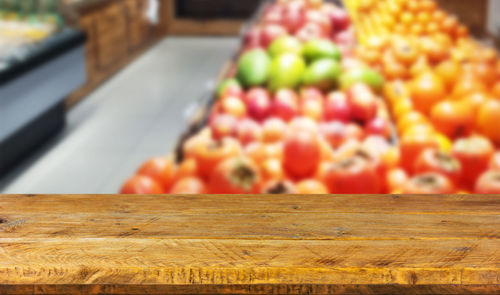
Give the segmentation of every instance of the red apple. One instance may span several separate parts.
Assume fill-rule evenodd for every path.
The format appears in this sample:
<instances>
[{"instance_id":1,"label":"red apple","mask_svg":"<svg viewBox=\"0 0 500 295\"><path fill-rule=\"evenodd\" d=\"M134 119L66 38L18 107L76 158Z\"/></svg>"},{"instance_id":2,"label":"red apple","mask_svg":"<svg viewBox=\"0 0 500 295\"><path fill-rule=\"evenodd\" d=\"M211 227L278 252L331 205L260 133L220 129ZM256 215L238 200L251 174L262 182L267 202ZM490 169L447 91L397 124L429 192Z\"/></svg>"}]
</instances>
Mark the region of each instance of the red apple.
<instances>
[{"instance_id":1,"label":"red apple","mask_svg":"<svg viewBox=\"0 0 500 295\"><path fill-rule=\"evenodd\" d=\"M241 118L245 116L247 112L247 110L246 106L243 101L239 98L234 96L227 96L229 97L222 98L220 106L221 111L228 114L232 115L237 118Z\"/></svg>"},{"instance_id":2,"label":"red apple","mask_svg":"<svg viewBox=\"0 0 500 295\"><path fill-rule=\"evenodd\" d=\"M272 115L273 115L287 122L289 121L298 114L298 97L294 90L287 89L281 89L276 92L272 104Z\"/></svg>"},{"instance_id":3,"label":"red apple","mask_svg":"<svg viewBox=\"0 0 500 295\"><path fill-rule=\"evenodd\" d=\"M283 7L280 5L274 4L269 6L263 14L262 23L265 24L279 24L283 23Z\"/></svg>"},{"instance_id":4,"label":"red apple","mask_svg":"<svg viewBox=\"0 0 500 295\"><path fill-rule=\"evenodd\" d=\"M267 24L269 25L265 25L262 29L261 41L264 48L266 48L276 39L280 37L284 36L288 34L287 30L283 26L275 24Z\"/></svg>"},{"instance_id":5,"label":"red apple","mask_svg":"<svg viewBox=\"0 0 500 295\"><path fill-rule=\"evenodd\" d=\"M388 120L378 117L376 117L368 122L365 127L365 130L366 134L371 135L379 135L387 139L391 138L391 126Z\"/></svg>"},{"instance_id":6,"label":"red apple","mask_svg":"<svg viewBox=\"0 0 500 295\"><path fill-rule=\"evenodd\" d=\"M369 121L375 117L377 112L377 103L376 98L370 87L365 84L361 83L357 83L350 88L347 92L348 101L351 106L352 115L353 119L357 120L364 123Z\"/></svg>"},{"instance_id":7,"label":"red apple","mask_svg":"<svg viewBox=\"0 0 500 295\"><path fill-rule=\"evenodd\" d=\"M305 42L312 40L326 37L326 36L323 31L323 29L320 24L314 23L307 23L299 29L296 33L295 35L300 41Z\"/></svg>"},{"instance_id":8,"label":"red apple","mask_svg":"<svg viewBox=\"0 0 500 295\"><path fill-rule=\"evenodd\" d=\"M215 140L219 140L225 137L232 136L236 135L237 119L233 115L225 114L216 114L213 118L210 123L210 128L212 132L212 136Z\"/></svg>"},{"instance_id":9,"label":"red apple","mask_svg":"<svg viewBox=\"0 0 500 295\"><path fill-rule=\"evenodd\" d=\"M246 145L252 142L257 142L262 140L262 129L260 125L254 120L249 118L245 118L238 123L237 128L237 137L239 141L242 145Z\"/></svg>"},{"instance_id":10,"label":"red apple","mask_svg":"<svg viewBox=\"0 0 500 295\"><path fill-rule=\"evenodd\" d=\"M329 13L329 17L335 31L339 32L340 31L346 30L350 25L350 19L349 15L346 10L342 9L332 9Z\"/></svg>"},{"instance_id":11,"label":"red apple","mask_svg":"<svg viewBox=\"0 0 500 295\"><path fill-rule=\"evenodd\" d=\"M320 124L319 129L322 136L329 144L329 145L335 149L341 146L345 142L348 137L346 130L346 126L343 122L339 121L330 121L332 122L327 122Z\"/></svg>"},{"instance_id":12,"label":"red apple","mask_svg":"<svg viewBox=\"0 0 500 295\"><path fill-rule=\"evenodd\" d=\"M292 2L288 2L285 6L283 10L282 17L282 24L287 28L290 33L294 33L301 27L302 27L305 22L305 13L304 4L296 1Z\"/></svg>"},{"instance_id":13,"label":"red apple","mask_svg":"<svg viewBox=\"0 0 500 295\"><path fill-rule=\"evenodd\" d=\"M253 27L247 31L244 37L244 44L246 48L251 48L262 47L261 37L262 33L262 32L261 28L257 27Z\"/></svg>"},{"instance_id":14,"label":"red apple","mask_svg":"<svg viewBox=\"0 0 500 295\"><path fill-rule=\"evenodd\" d=\"M332 24L328 16L317 10L308 10L305 15L306 24L307 23L313 23L317 24L321 27L323 36L324 35L328 35L331 33L332 29Z\"/></svg>"},{"instance_id":15,"label":"red apple","mask_svg":"<svg viewBox=\"0 0 500 295\"><path fill-rule=\"evenodd\" d=\"M257 120L257 121L261 121L267 118L271 112L271 101L270 96L268 91L263 88L252 88L247 94L245 98L245 102L247 106L247 109L249 116Z\"/></svg>"},{"instance_id":16,"label":"red apple","mask_svg":"<svg viewBox=\"0 0 500 295\"><path fill-rule=\"evenodd\" d=\"M335 91L328 94L326 99L324 111L324 120L329 121L338 120L344 122L348 122L351 117L351 109L346 97L345 93L339 91Z\"/></svg>"},{"instance_id":17,"label":"red apple","mask_svg":"<svg viewBox=\"0 0 500 295\"><path fill-rule=\"evenodd\" d=\"M344 30L334 35L333 41L338 45L351 45L355 44L356 40L356 38L355 33L351 30Z\"/></svg>"}]
</instances>

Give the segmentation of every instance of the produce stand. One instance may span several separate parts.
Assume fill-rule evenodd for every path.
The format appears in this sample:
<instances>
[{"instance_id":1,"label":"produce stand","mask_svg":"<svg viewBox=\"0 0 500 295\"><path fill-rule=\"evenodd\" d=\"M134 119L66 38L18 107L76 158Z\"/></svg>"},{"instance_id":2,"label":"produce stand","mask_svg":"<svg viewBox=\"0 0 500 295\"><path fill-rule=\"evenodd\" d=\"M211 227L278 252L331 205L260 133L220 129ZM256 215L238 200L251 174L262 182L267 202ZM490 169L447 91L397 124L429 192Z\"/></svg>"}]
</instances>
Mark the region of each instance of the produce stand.
<instances>
[{"instance_id":1,"label":"produce stand","mask_svg":"<svg viewBox=\"0 0 500 295\"><path fill-rule=\"evenodd\" d=\"M443 195L439 196L366 195L326 196L287 195L231 196L215 195L171 196L69 195L6 195L0 197L0 293L7 294L313 294L498 294L500 290L500 266L499 262L500 234L500 198L496 196Z\"/></svg>"}]
</instances>

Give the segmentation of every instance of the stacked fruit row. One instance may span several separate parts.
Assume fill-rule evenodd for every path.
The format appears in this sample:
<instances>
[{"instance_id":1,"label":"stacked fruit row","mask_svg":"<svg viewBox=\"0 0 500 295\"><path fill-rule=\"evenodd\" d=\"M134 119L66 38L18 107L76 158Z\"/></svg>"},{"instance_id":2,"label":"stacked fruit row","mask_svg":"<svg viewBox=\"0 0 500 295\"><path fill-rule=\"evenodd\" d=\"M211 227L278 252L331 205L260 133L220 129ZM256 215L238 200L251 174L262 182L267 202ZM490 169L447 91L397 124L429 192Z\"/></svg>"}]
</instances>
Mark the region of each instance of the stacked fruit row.
<instances>
[{"instance_id":1,"label":"stacked fruit row","mask_svg":"<svg viewBox=\"0 0 500 295\"><path fill-rule=\"evenodd\" d=\"M384 87L384 95L390 107L400 140L402 165L410 174L418 166L415 162L424 147L432 147L439 150L439 155L449 163L453 163L446 174L466 191L487 192L488 185L481 184L475 185L480 175L488 169L488 160L492 161L491 167L496 169L494 150L500 143L500 129L495 127L495 118L500 117L500 64L495 49L486 47L468 36L468 30L464 25L459 23L456 17L441 10L434 0L410 0L406 1L392 0L373 1L369 0L347 0L346 3L353 18L361 44L356 51L358 57L384 75L387 81ZM483 179L490 179L494 172L490 172ZM465 157L464 152L470 159L470 163L466 160L460 159Z\"/></svg>"},{"instance_id":2,"label":"stacked fruit row","mask_svg":"<svg viewBox=\"0 0 500 295\"><path fill-rule=\"evenodd\" d=\"M486 137L477 135L468 137L469 129L449 127L454 121L449 116L441 118L447 129L438 129L431 115L435 106L429 102L449 89L431 68L452 58L440 57L438 51L412 53L414 48L410 46L411 38L374 37L360 47L355 44L354 31L346 11L333 5L316 0L276 1L265 9L258 24L249 30L243 41L242 52L235 67L217 91L217 99L211 109L207 126L183 144L183 161L177 165L170 157L149 159L123 187L121 193L221 193L226 194L261 193L451 193L463 191L491 192L500 181L496 172L484 173L489 165L500 167L500 156L494 156L494 146ZM404 70L404 74L387 75L386 55ZM396 129L402 138L397 146L394 141L392 129ZM393 128L386 102L390 104L397 128ZM483 103L478 103L474 111L480 112ZM457 41L446 46L447 51ZM383 74L388 81L384 83Z\"/></svg>"}]
</instances>

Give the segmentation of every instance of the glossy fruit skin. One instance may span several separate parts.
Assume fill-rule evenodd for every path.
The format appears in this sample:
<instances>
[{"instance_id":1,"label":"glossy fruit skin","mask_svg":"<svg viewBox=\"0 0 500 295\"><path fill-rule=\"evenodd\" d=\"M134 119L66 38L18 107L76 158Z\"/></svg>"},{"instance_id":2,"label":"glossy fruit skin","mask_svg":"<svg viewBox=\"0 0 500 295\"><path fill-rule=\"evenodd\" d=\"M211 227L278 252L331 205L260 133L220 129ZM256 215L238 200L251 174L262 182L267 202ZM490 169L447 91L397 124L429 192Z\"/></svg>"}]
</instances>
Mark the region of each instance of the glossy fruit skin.
<instances>
[{"instance_id":1,"label":"glossy fruit skin","mask_svg":"<svg viewBox=\"0 0 500 295\"><path fill-rule=\"evenodd\" d=\"M361 83L365 84L370 86L373 90L378 91L382 90L383 85L384 81L383 77L375 71L371 69L362 67L355 67L342 74L340 81L341 88L345 90L351 88L354 84Z\"/></svg>"},{"instance_id":2,"label":"glossy fruit skin","mask_svg":"<svg viewBox=\"0 0 500 295\"><path fill-rule=\"evenodd\" d=\"M258 193L261 179L258 168L254 162L248 158L242 157L232 157L220 162L212 172L208 184L208 189L209 193L226 194L247 194Z\"/></svg>"},{"instance_id":3,"label":"glossy fruit skin","mask_svg":"<svg viewBox=\"0 0 500 295\"><path fill-rule=\"evenodd\" d=\"M450 194L455 192L455 188L450 180L446 177L441 174L437 173L430 172L416 175L409 180L403 189L403 193L408 194Z\"/></svg>"},{"instance_id":4,"label":"glossy fruit skin","mask_svg":"<svg viewBox=\"0 0 500 295\"><path fill-rule=\"evenodd\" d=\"M248 118L238 121L237 132L237 138L241 145L245 146L252 142L257 142L262 140L263 134L262 127L255 120Z\"/></svg>"},{"instance_id":5,"label":"glossy fruit skin","mask_svg":"<svg viewBox=\"0 0 500 295\"><path fill-rule=\"evenodd\" d=\"M336 120L344 122L348 122L351 117L351 108L344 93L340 91L330 92L327 97L324 106L324 120L327 121L336 121Z\"/></svg>"},{"instance_id":6,"label":"glossy fruit skin","mask_svg":"<svg viewBox=\"0 0 500 295\"><path fill-rule=\"evenodd\" d=\"M261 41L264 48L268 48L273 42L274 41L279 38L287 35L287 30L282 26L278 24L267 24L262 27L261 36Z\"/></svg>"},{"instance_id":7,"label":"glossy fruit skin","mask_svg":"<svg viewBox=\"0 0 500 295\"><path fill-rule=\"evenodd\" d=\"M284 36L275 40L270 46L268 50L269 53L271 57L275 57L281 54L286 53L292 53L300 55L302 52L303 47L300 41L296 38L292 36Z\"/></svg>"},{"instance_id":8,"label":"glossy fruit skin","mask_svg":"<svg viewBox=\"0 0 500 295\"><path fill-rule=\"evenodd\" d=\"M271 63L269 69L269 87L271 91L275 91L281 88L296 88L300 83L304 72L306 68L306 65L302 57L292 53L284 53L274 58Z\"/></svg>"},{"instance_id":9,"label":"glossy fruit skin","mask_svg":"<svg viewBox=\"0 0 500 295\"><path fill-rule=\"evenodd\" d=\"M469 104L459 101L443 101L433 106L431 113L431 120L438 131L446 135L451 138L457 138L469 135L474 125L474 109Z\"/></svg>"},{"instance_id":10,"label":"glossy fruit skin","mask_svg":"<svg viewBox=\"0 0 500 295\"><path fill-rule=\"evenodd\" d=\"M203 194L207 193L207 189L205 183L200 179L196 177L186 177L180 179L176 182L173 185L170 191L170 194Z\"/></svg>"},{"instance_id":11,"label":"glossy fruit skin","mask_svg":"<svg viewBox=\"0 0 500 295\"><path fill-rule=\"evenodd\" d=\"M477 136L473 136L456 140L452 149L452 155L460 161L462 168L461 186L468 188L473 188L475 182L478 176L487 170L489 162L495 151L493 146L489 140L483 137Z\"/></svg>"},{"instance_id":12,"label":"glossy fruit skin","mask_svg":"<svg viewBox=\"0 0 500 295\"><path fill-rule=\"evenodd\" d=\"M400 168L395 168L390 170L386 172L384 191L387 193L391 193L402 192L405 186L409 179L409 177L405 170Z\"/></svg>"},{"instance_id":13,"label":"glossy fruit skin","mask_svg":"<svg viewBox=\"0 0 500 295\"><path fill-rule=\"evenodd\" d=\"M315 194L328 194L328 190L326 186L321 182L314 179L305 179L307 180L303 180L296 184L296 189L298 194L308 194L306 195Z\"/></svg>"},{"instance_id":14,"label":"glossy fruit skin","mask_svg":"<svg viewBox=\"0 0 500 295\"><path fill-rule=\"evenodd\" d=\"M476 194L500 194L500 171L496 170L489 170L480 175L475 185L474 192Z\"/></svg>"},{"instance_id":15,"label":"glossy fruit skin","mask_svg":"<svg viewBox=\"0 0 500 295\"><path fill-rule=\"evenodd\" d=\"M212 136L215 140L219 140L225 137L233 137L236 135L237 125L237 119L233 115L225 114L216 114L210 122L209 124L212 132Z\"/></svg>"},{"instance_id":16,"label":"glossy fruit skin","mask_svg":"<svg viewBox=\"0 0 500 295\"><path fill-rule=\"evenodd\" d=\"M425 149L416 160L415 165L414 172L418 174L429 172L433 172L441 174L445 176L455 184L458 185L460 181L462 173L462 168L460 162L452 156L450 154L442 152L437 149Z\"/></svg>"},{"instance_id":17,"label":"glossy fruit skin","mask_svg":"<svg viewBox=\"0 0 500 295\"><path fill-rule=\"evenodd\" d=\"M260 170L263 182L270 180L280 180L284 179L285 175L283 169L281 161L279 158L270 158L266 159L260 163Z\"/></svg>"},{"instance_id":18,"label":"glossy fruit skin","mask_svg":"<svg viewBox=\"0 0 500 295\"><path fill-rule=\"evenodd\" d=\"M415 163L421 152L429 148L438 149L438 143L432 134L420 133L408 133L403 135L400 142L401 162L401 167L405 169L409 174L413 173Z\"/></svg>"},{"instance_id":19,"label":"glossy fruit skin","mask_svg":"<svg viewBox=\"0 0 500 295\"><path fill-rule=\"evenodd\" d=\"M391 137L392 133L391 126L388 120L378 117L377 117L373 119L369 121L368 121L365 127L365 133L368 135L378 135L383 136L383 137L388 139Z\"/></svg>"},{"instance_id":20,"label":"glossy fruit skin","mask_svg":"<svg viewBox=\"0 0 500 295\"><path fill-rule=\"evenodd\" d=\"M271 113L272 115L282 119L286 122L290 121L293 118L297 115L299 111L298 102L298 97L295 91L288 89L284 88L277 91L272 102Z\"/></svg>"},{"instance_id":21,"label":"glossy fruit skin","mask_svg":"<svg viewBox=\"0 0 500 295\"><path fill-rule=\"evenodd\" d=\"M323 101L321 100L309 99L305 100L302 100L300 104L300 113L302 116L310 118L315 121L319 121L323 118L324 114L323 109Z\"/></svg>"},{"instance_id":22,"label":"glossy fruit skin","mask_svg":"<svg viewBox=\"0 0 500 295\"><path fill-rule=\"evenodd\" d=\"M317 168L321 159L321 150L318 139L316 134L305 130L299 130L292 132L288 132L284 143L283 152L283 166L285 171L291 176L300 179L311 176L313 175Z\"/></svg>"},{"instance_id":23,"label":"glossy fruit skin","mask_svg":"<svg viewBox=\"0 0 500 295\"><path fill-rule=\"evenodd\" d=\"M250 117L258 121L265 120L270 114L272 110L271 99L269 93L265 90L261 88L254 88L249 91L245 97L245 101L247 108L247 112Z\"/></svg>"},{"instance_id":24,"label":"glossy fruit skin","mask_svg":"<svg viewBox=\"0 0 500 295\"><path fill-rule=\"evenodd\" d=\"M142 175L135 175L126 181L120 191L120 194L143 194L147 195L154 194L161 194L165 193L165 192L161 185L156 182L155 180L150 177Z\"/></svg>"},{"instance_id":25,"label":"glossy fruit skin","mask_svg":"<svg viewBox=\"0 0 500 295\"><path fill-rule=\"evenodd\" d=\"M339 121L331 121L323 123L319 126L319 130L321 135L332 148L337 148L345 142L349 138L349 134L347 132L346 128L346 124Z\"/></svg>"},{"instance_id":26,"label":"glossy fruit skin","mask_svg":"<svg viewBox=\"0 0 500 295\"><path fill-rule=\"evenodd\" d=\"M489 162L489 169L494 170L500 170L500 152L497 151L491 158Z\"/></svg>"},{"instance_id":27,"label":"glossy fruit skin","mask_svg":"<svg viewBox=\"0 0 500 295\"><path fill-rule=\"evenodd\" d=\"M155 157L147 161L138 169L137 174L149 177L156 181L157 183L161 185L164 191L168 191L174 179L175 173L176 168L172 157Z\"/></svg>"},{"instance_id":28,"label":"glossy fruit skin","mask_svg":"<svg viewBox=\"0 0 500 295\"><path fill-rule=\"evenodd\" d=\"M187 158L185 159L179 164L174 177L174 182L178 181L180 179L190 177L196 177L198 174L198 170L197 163L195 159L191 157L192 158Z\"/></svg>"},{"instance_id":29,"label":"glossy fruit skin","mask_svg":"<svg viewBox=\"0 0 500 295\"><path fill-rule=\"evenodd\" d=\"M381 190L381 184L377 172L371 163L362 157L354 156L353 157L344 159L331 165L325 176L325 181L330 193L337 194L354 194L379 193Z\"/></svg>"},{"instance_id":30,"label":"glossy fruit skin","mask_svg":"<svg viewBox=\"0 0 500 295\"><path fill-rule=\"evenodd\" d=\"M238 68L237 77L245 86L249 87L253 86L257 86L265 84L269 76L270 59L266 52L262 49L255 49L247 52L243 54L238 63Z\"/></svg>"},{"instance_id":31,"label":"glossy fruit skin","mask_svg":"<svg viewBox=\"0 0 500 295\"><path fill-rule=\"evenodd\" d=\"M339 63L335 60L327 58L322 58L315 61L308 66L304 73L302 77L302 84L308 86L312 86L320 88L324 91L328 91L334 87L338 84L338 80L341 74L341 67Z\"/></svg>"},{"instance_id":32,"label":"glossy fruit skin","mask_svg":"<svg viewBox=\"0 0 500 295\"><path fill-rule=\"evenodd\" d=\"M246 117L247 109L245 103L243 102L241 98L233 96L225 96L227 97L223 97L220 101L220 108L223 113L226 113L231 115L239 119L244 117L245 115Z\"/></svg>"},{"instance_id":33,"label":"glossy fruit skin","mask_svg":"<svg viewBox=\"0 0 500 295\"><path fill-rule=\"evenodd\" d=\"M269 158L273 158L282 159L283 155L283 143L277 143L267 144L260 142L254 142L249 144L245 147L244 154L252 159L256 163L262 163Z\"/></svg>"},{"instance_id":34,"label":"glossy fruit skin","mask_svg":"<svg viewBox=\"0 0 500 295\"><path fill-rule=\"evenodd\" d=\"M367 122L371 120L376 116L377 110L377 105L376 98L371 89L365 84L361 83L357 83L352 86L347 92L347 96L348 102L351 107L351 114L352 118L361 122Z\"/></svg>"},{"instance_id":35,"label":"glossy fruit skin","mask_svg":"<svg viewBox=\"0 0 500 295\"><path fill-rule=\"evenodd\" d=\"M478 129L482 134L491 139L494 143L500 144L500 129L498 126L498 121L500 117L500 101L493 99L487 101L480 107L478 112L476 124Z\"/></svg>"},{"instance_id":36,"label":"glossy fruit skin","mask_svg":"<svg viewBox=\"0 0 500 295\"><path fill-rule=\"evenodd\" d=\"M425 114L429 114L431 109L433 105L443 99L446 95L444 85L440 78L434 74L428 72L422 74L412 81L411 86L411 94L414 105L417 110L422 112Z\"/></svg>"},{"instance_id":37,"label":"glossy fruit skin","mask_svg":"<svg viewBox=\"0 0 500 295\"><path fill-rule=\"evenodd\" d=\"M282 120L278 118L270 118L265 121L264 121L262 125L263 135L262 139L264 142L271 143L282 141L285 135L287 128L287 127L286 123Z\"/></svg>"},{"instance_id":38,"label":"glossy fruit skin","mask_svg":"<svg viewBox=\"0 0 500 295\"><path fill-rule=\"evenodd\" d=\"M204 142L200 142L196 147L193 155L197 163L198 168L200 177L204 179L208 179L217 165L225 159L239 155L241 152L241 148L239 143L235 140L231 138L225 138L219 141L211 140Z\"/></svg>"},{"instance_id":39,"label":"glossy fruit skin","mask_svg":"<svg viewBox=\"0 0 500 295\"><path fill-rule=\"evenodd\" d=\"M306 43L304 47L303 53L307 61L310 62L321 59L325 58L333 60L340 61L341 59L341 53L338 47L332 42L326 39L315 39L317 40L312 40Z\"/></svg>"}]
</instances>

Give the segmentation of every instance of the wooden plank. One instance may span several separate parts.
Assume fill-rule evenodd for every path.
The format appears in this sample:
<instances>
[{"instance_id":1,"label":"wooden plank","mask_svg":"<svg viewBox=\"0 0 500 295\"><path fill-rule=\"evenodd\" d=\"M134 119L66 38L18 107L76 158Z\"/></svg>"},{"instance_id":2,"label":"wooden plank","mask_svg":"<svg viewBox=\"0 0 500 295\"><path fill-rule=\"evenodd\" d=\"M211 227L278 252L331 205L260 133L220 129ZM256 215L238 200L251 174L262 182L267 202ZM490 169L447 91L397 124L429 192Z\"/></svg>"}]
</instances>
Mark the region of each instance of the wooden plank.
<instances>
[{"instance_id":1,"label":"wooden plank","mask_svg":"<svg viewBox=\"0 0 500 295\"><path fill-rule=\"evenodd\" d=\"M398 214L449 214L458 213L467 215L498 214L500 207L500 198L495 195L422 195L418 196L404 195L358 195L354 197L350 195L279 195L257 195L253 196L235 195L229 197L225 195L187 195L183 196L175 195L156 196L110 195L35 195L1 195L0 200L0 214L35 213L46 213L63 214L74 211L77 207L79 213L95 213L160 214L183 213L187 214L212 213L290 213L298 214L309 213L369 213Z\"/></svg>"},{"instance_id":2,"label":"wooden plank","mask_svg":"<svg viewBox=\"0 0 500 295\"><path fill-rule=\"evenodd\" d=\"M0 197L0 294L42 293L59 294L216 294L304 294L458 294L463 293L498 294L500 289L500 196L447 195L439 196L224 196L161 196L65 195L61 196L5 195Z\"/></svg>"}]
</instances>

